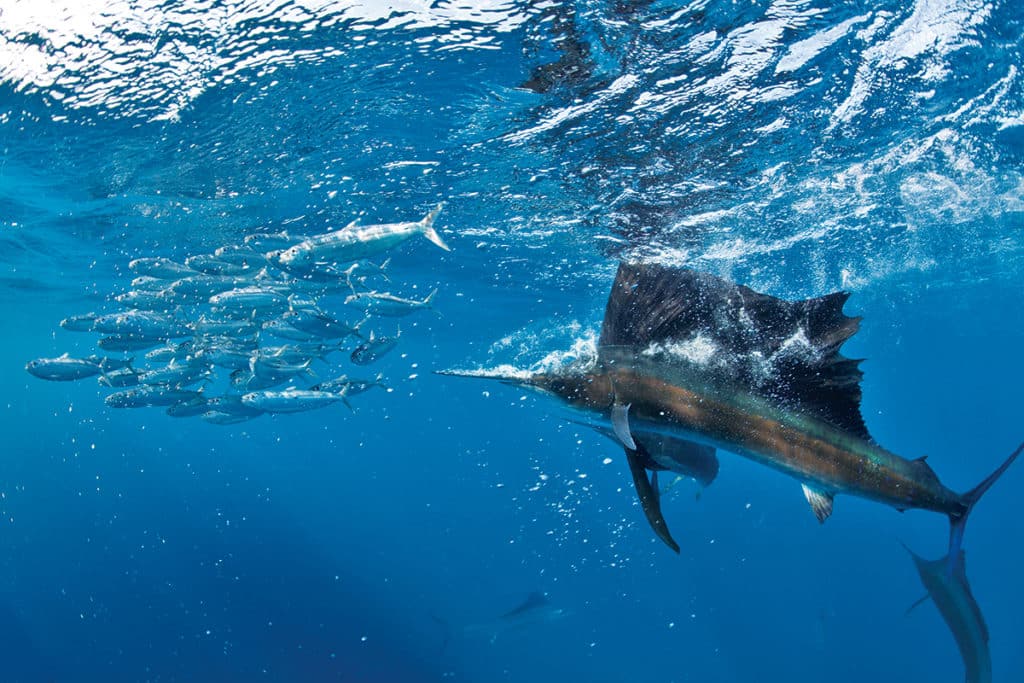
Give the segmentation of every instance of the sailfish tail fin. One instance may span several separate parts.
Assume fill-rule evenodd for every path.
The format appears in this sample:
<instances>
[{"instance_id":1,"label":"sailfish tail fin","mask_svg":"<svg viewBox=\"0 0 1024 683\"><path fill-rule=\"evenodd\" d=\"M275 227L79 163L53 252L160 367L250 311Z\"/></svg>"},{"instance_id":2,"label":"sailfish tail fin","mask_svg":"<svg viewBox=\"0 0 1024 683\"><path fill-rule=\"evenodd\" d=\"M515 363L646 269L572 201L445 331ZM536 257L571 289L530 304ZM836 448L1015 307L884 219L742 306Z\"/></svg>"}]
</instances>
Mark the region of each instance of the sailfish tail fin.
<instances>
[{"instance_id":1,"label":"sailfish tail fin","mask_svg":"<svg viewBox=\"0 0 1024 683\"><path fill-rule=\"evenodd\" d=\"M962 514L950 517L950 529L949 558L954 558L958 556L962 545L963 536L968 518L970 513L981 498L1011 465L1024 449L1024 443L1021 443L1002 464L979 484L961 496L965 508Z\"/></svg>"},{"instance_id":2,"label":"sailfish tail fin","mask_svg":"<svg viewBox=\"0 0 1024 683\"><path fill-rule=\"evenodd\" d=\"M999 467L975 487L961 496L962 512L950 515L950 547L947 556L933 561L925 560L911 552L918 573L927 591L926 598L931 598L953 635L964 663L966 683L991 683L991 659L988 645L989 635L982 613L972 594L966 573L965 554L962 548L963 536L968 518L975 505L1024 450L1023 442ZM923 602L924 598L911 607Z\"/></svg>"}]
</instances>

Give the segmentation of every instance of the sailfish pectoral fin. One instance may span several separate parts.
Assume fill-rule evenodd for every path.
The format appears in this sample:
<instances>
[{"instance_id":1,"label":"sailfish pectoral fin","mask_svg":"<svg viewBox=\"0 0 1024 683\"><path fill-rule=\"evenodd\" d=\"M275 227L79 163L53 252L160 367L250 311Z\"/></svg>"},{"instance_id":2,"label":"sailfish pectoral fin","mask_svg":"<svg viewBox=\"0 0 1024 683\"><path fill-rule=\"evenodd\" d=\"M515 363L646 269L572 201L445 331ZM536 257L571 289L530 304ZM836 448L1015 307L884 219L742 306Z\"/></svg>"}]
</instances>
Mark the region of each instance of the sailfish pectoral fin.
<instances>
[{"instance_id":1,"label":"sailfish pectoral fin","mask_svg":"<svg viewBox=\"0 0 1024 683\"><path fill-rule=\"evenodd\" d=\"M928 592L908 607L905 612L905 615L908 616L919 606L929 600L931 596Z\"/></svg>"},{"instance_id":2,"label":"sailfish pectoral fin","mask_svg":"<svg viewBox=\"0 0 1024 683\"><path fill-rule=\"evenodd\" d=\"M614 433L618 439L627 450L637 452L637 446L630 431L628 416L630 404L620 404L616 401L611 408L611 421Z\"/></svg>"},{"instance_id":3,"label":"sailfish pectoral fin","mask_svg":"<svg viewBox=\"0 0 1024 683\"><path fill-rule=\"evenodd\" d=\"M680 553L680 547L673 539L668 529L667 524L661 512L658 495L647 477L646 471L639 453L635 450L625 449L627 459L641 506L650 525L657 536L676 553Z\"/></svg>"},{"instance_id":4,"label":"sailfish pectoral fin","mask_svg":"<svg viewBox=\"0 0 1024 683\"><path fill-rule=\"evenodd\" d=\"M815 489L806 484L802 484L802 488L805 496L813 511L818 521L823 524L832 513L833 507L833 494Z\"/></svg>"}]
</instances>

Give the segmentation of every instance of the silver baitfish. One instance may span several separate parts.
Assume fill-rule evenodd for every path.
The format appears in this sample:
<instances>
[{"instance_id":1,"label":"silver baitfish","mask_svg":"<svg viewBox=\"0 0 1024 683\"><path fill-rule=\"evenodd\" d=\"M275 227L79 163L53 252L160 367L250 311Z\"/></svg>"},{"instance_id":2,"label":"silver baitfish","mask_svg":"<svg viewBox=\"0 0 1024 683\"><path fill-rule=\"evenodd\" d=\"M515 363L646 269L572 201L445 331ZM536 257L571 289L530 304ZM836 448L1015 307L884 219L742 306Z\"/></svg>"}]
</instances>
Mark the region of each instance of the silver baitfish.
<instances>
[{"instance_id":1,"label":"silver baitfish","mask_svg":"<svg viewBox=\"0 0 1024 683\"><path fill-rule=\"evenodd\" d=\"M367 365L374 362L395 348L399 341L401 334L400 330L396 337L377 337L372 331L367 341L361 344L354 349L350 357L352 362L358 365Z\"/></svg>"},{"instance_id":2,"label":"silver baitfish","mask_svg":"<svg viewBox=\"0 0 1024 683\"><path fill-rule=\"evenodd\" d=\"M162 340L178 337L184 337L191 336L192 332L187 325L178 322L167 316L148 311L131 310L123 312L104 315L97 318L95 322L95 330L102 333L122 335Z\"/></svg>"},{"instance_id":3,"label":"silver baitfish","mask_svg":"<svg viewBox=\"0 0 1024 683\"><path fill-rule=\"evenodd\" d=\"M132 260L128 265L129 269L140 275L163 279L177 279L194 275L196 271L184 265L163 257L141 258Z\"/></svg>"},{"instance_id":4,"label":"silver baitfish","mask_svg":"<svg viewBox=\"0 0 1024 683\"><path fill-rule=\"evenodd\" d=\"M357 261L342 272L349 289L355 292L356 286L365 287L368 279L372 277L379 277L390 283L386 270L392 259L389 258L380 264L375 264L368 261Z\"/></svg>"},{"instance_id":5,"label":"silver baitfish","mask_svg":"<svg viewBox=\"0 0 1024 683\"><path fill-rule=\"evenodd\" d=\"M274 313L287 309L289 305L288 297L275 289L257 286L248 286L223 292L210 297L209 303L218 310L234 313L242 313L246 315Z\"/></svg>"},{"instance_id":6,"label":"silver baitfish","mask_svg":"<svg viewBox=\"0 0 1024 683\"><path fill-rule=\"evenodd\" d=\"M264 253L248 245L227 245L217 248L214 252L214 256L222 261L239 265L253 266L260 265L265 265L266 261Z\"/></svg>"},{"instance_id":7,"label":"silver baitfish","mask_svg":"<svg viewBox=\"0 0 1024 683\"><path fill-rule=\"evenodd\" d=\"M308 342L317 338L315 336L303 331L297 329L283 319L277 319L266 322L262 326L262 330L267 333L277 338L303 342Z\"/></svg>"},{"instance_id":8,"label":"silver baitfish","mask_svg":"<svg viewBox=\"0 0 1024 683\"><path fill-rule=\"evenodd\" d=\"M317 270L305 272L289 272L285 285L293 292L299 292L317 297L340 292L352 291L352 287L342 271L329 266L318 266Z\"/></svg>"},{"instance_id":9,"label":"silver baitfish","mask_svg":"<svg viewBox=\"0 0 1024 683\"><path fill-rule=\"evenodd\" d=\"M95 321L99 315L91 312L86 314L70 316L60 321L61 328L70 331L74 331L89 332L94 331Z\"/></svg>"},{"instance_id":10,"label":"silver baitfish","mask_svg":"<svg viewBox=\"0 0 1024 683\"><path fill-rule=\"evenodd\" d=\"M208 380L212 372L210 365L203 363L182 363L172 360L167 366L143 372L139 379L140 383L146 385L163 385L179 387L187 386L201 381Z\"/></svg>"},{"instance_id":11,"label":"silver baitfish","mask_svg":"<svg viewBox=\"0 0 1024 683\"><path fill-rule=\"evenodd\" d=\"M284 250L276 258L276 265L288 271L307 271L314 270L321 266L355 261L373 256L391 249L417 235L422 235L437 246L447 251L450 249L433 227L435 220L441 209L440 204L420 221L373 225L360 227L353 224L339 230L307 239Z\"/></svg>"},{"instance_id":12,"label":"silver baitfish","mask_svg":"<svg viewBox=\"0 0 1024 683\"><path fill-rule=\"evenodd\" d=\"M384 389L388 389L387 385L383 383L383 373L377 375L374 380L356 379L343 375L334 379L319 383L311 387L311 390L318 391L323 391L333 393L343 393L347 396L353 396L363 393L376 386L378 386Z\"/></svg>"},{"instance_id":13,"label":"silver baitfish","mask_svg":"<svg viewBox=\"0 0 1024 683\"><path fill-rule=\"evenodd\" d=\"M328 345L317 343L296 343L279 346L265 346L260 348L257 353L260 358L276 363L291 364L304 364L318 358L323 359L340 348L336 345Z\"/></svg>"},{"instance_id":14,"label":"silver baitfish","mask_svg":"<svg viewBox=\"0 0 1024 683\"><path fill-rule=\"evenodd\" d=\"M302 362L295 362L290 358L281 358L270 356L260 353L255 353L250 360L250 370L254 376L265 381L280 382L286 381L299 374L309 371L309 367L312 361L308 359Z\"/></svg>"},{"instance_id":15,"label":"silver baitfish","mask_svg":"<svg viewBox=\"0 0 1024 683\"><path fill-rule=\"evenodd\" d=\"M102 386L113 388L123 388L139 385L139 378L142 372L132 368L121 368L98 376L98 383Z\"/></svg>"},{"instance_id":16,"label":"silver baitfish","mask_svg":"<svg viewBox=\"0 0 1024 683\"><path fill-rule=\"evenodd\" d=\"M192 328L197 335L216 337L250 337L256 335L259 331L260 327L250 321L233 319L208 319L203 315L193 324Z\"/></svg>"},{"instance_id":17,"label":"silver baitfish","mask_svg":"<svg viewBox=\"0 0 1024 683\"><path fill-rule=\"evenodd\" d=\"M284 391L258 391L245 394L241 399L243 404L270 413L290 413L306 411L320 408L344 400L344 396L340 394L318 391L289 389Z\"/></svg>"},{"instance_id":18,"label":"silver baitfish","mask_svg":"<svg viewBox=\"0 0 1024 683\"><path fill-rule=\"evenodd\" d=\"M231 340L220 340L215 344L210 344L197 353L197 357L218 367L235 370L249 370L253 351L243 345L235 343Z\"/></svg>"},{"instance_id":19,"label":"silver baitfish","mask_svg":"<svg viewBox=\"0 0 1024 683\"><path fill-rule=\"evenodd\" d=\"M167 415L174 417L190 417L202 415L210 410L208 406L208 401L204 396L199 395L185 401L168 406L166 410Z\"/></svg>"},{"instance_id":20,"label":"silver baitfish","mask_svg":"<svg viewBox=\"0 0 1024 683\"><path fill-rule=\"evenodd\" d=\"M352 294L345 299L345 305L354 305L362 308L371 314L392 317L404 317L416 311L430 308L438 290L434 289L431 293L421 300L401 298L386 292L368 292Z\"/></svg>"},{"instance_id":21,"label":"silver baitfish","mask_svg":"<svg viewBox=\"0 0 1024 683\"><path fill-rule=\"evenodd\" d=\"M123 352L139 351L151 349L162 344L165 340L129 335L112 335L98 339L97 344L101 349L108 351Z\"/></svg>"},{"instance_id":22,"label":"silver baitfish","mask_svg":"<svg viewBox=\"0 0 1024 683\"><path fill-rule=\"evenodd\" d=\"M26 371L38 378L53 381L74 381L100 374L102 370L98 364L90 360L73 358L66 353L56 358L42 358L29 361L25 367Z\"/></svg>"},{"instance_id":23,"label":"silver baitfish","mask_svg":"<svg viewBox=\"0 0 1024 683\"><path fill-rule=\"evenodd\" d=\"M239 369L232 372L229 378L229 382L232 388L247 391L252 391L266 389L281 385L293 378L295 375L277 376L268 379L257 377L250 369Z\"/></svg>"},{"instance_id":24,"label":"silver baitfish","mask_svg":"<svg viewBox=\"0 0 1024 683\"><path fill-rule=\"evenodd\" d=\"M150 311L168 311L176 308L176 303L172 301L170 297L165 294L165 290L148 291L146 290L130 290L114 297L115 301L124 306L129 308Z\"/></svg>"},{"instance_id":25,"label":"silver baitfish","mask_svg":"<svg viewBox=\"0 0 1024 683\"><path fill-rule=\"evenodd\" d=\"M173 389L157 386L146 386L113 393L106 397L105 402L109 407L118 408L131 408L157 406L164 407L191 400L202 394L198 391Z\"/></svg>"},{"instance_id":26,"label":"silver baitfish","mask_svg":"<svg viewBox=\"0 0 1024 683\"><path fill-rule=\"evenodd\" d=\"M192 340L188 340L178 343L169 343L166 345L149 351L145 354L145 358L152 362L159 362L168 363L174 360L186 360L198 351L195 344Z\"/></svg>"},{"instance_id":27,"label":"silver baitfish","mask_svg":"<svg viewBox=\"0 0 1024 683\"><path fill-rule=\"evenodd\" d=\"M222 275L197 274L191 277L181 279L171 284L168 290L172 298L178 303L206 303L210 297L239 287L249 286L251 279Z\"/></svg>"},{"instance_id":28,"label":"silver baitfish","mask_svg":"<svg viewBox=\"0 0 1024 683\"><path fill-rule=\"evenodd\" d=\"M215 275L236 276L243 275L256 271L253 267L247 264L239 264L224 260L214 255L202 254L188 257L185 262L185 265L194 270L211 275Z\"/></svg>"},{"instance_id":29,"label":"silver baitfish","mask_svg":"<svg viewBox=\"0 0 1024 683\"><path fill-rule=\"evenodd\" d=\"M220 425L232 425L248 421L262 414L262 411L256 414L248 415L233 413L227 413L216 410L212 410L204 413L200 416L202 420L211 424Z\"/></svg>"},{"instance_id":30,"label":"silver baitfish","mask_svg":"<svg viewBox=\"0 0 1024 683\"><path fill-rule=\"evenodd\" d=\"M273 233L251 234L244 237L243 241L245 245L253 249L265 252L283 250L309 239L309 236L292 234L286 231L281 231Z\"/></svg>"},{"instance_id":31,"label":"silver baitfish","mask_svg":"<svg viewBox=\"0 0 1024 683\"><path fill-rule=\"evenodd\" d=\"M226 394L221 396L213 397L207 400L208 410L229 414L241 415L250 417L262 414L262 410L258 408L246 405L242 401L239 395Z\"/></svg>"},{"instance_id":32,"label":"silver baitfish","mask_svg":"<svg viewBox=\"0 0 1024 683\"><path fill-rule=\"evenodd\" d=\"M141 276L134 278L131 282L131 289L138 291L157 291L162 290L168 286L168 281L164 279L147 276Z\"/></svg>"},{"instance_id":33,"label":"silver baitfish","mask_svg":"<svg viewBox=\"0 0 1024 683\"><path fill-rule=\"evenodd\" d=\"M350 336L358 336L360 324L353 325L336 319L316 309L296 309L285 312L282 316L282 320L297 330L326 339L338 339Z\"/></svg>"}]
</instances>

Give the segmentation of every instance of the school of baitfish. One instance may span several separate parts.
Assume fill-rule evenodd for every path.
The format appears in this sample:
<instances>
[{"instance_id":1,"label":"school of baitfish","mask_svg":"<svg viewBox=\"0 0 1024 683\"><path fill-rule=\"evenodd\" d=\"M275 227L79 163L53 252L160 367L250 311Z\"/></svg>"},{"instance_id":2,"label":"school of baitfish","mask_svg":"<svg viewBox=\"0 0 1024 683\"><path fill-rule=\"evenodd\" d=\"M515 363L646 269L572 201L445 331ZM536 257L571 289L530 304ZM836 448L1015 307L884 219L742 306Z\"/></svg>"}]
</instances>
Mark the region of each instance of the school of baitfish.
<instances>
[{"instance_id":1,"label":"school of baitfish","mask_svg":"<svg viewBox=\"0 0 1024 683\"><path fill-rule=\"evenodd\" d=\"M118 408L161 406L172 417L198 417L212 424L236 424L262 415L301 412L340 403L350 407L349 398L377 386L385 387L381 373L373 379L359 379L343 375L320 382L311 364L346 350L354 365L371 365L398 345L402 331L387 336L369 329L380 317L400 318L431 307L437 290L418 300L376 290L373 285L388 282L385 263L376 265L365 259L381 256L413 237L422 236L444 250L450 249L433 227L440 205L420 221L361 226L354 222L339 230L308 237L284 232L248 235L241 244L220 247L211 254L191 255L181 263L162 257L134 259L128 267L136 276L129 290L111 297L121 310L72 316L59 323L66 331L99 333L98 347L105 352L144 354L145 363L137 362L138 356L123 358L104 356L42 358L30 361L25 370L42 380L69 381L97 377L100 385L115 390L104 399L108 406ZM354 315L352 321L331 315L323 304L330 299L338 302ZM208 390L220 384L223 390Z\"/></svg>"}]
</instances>

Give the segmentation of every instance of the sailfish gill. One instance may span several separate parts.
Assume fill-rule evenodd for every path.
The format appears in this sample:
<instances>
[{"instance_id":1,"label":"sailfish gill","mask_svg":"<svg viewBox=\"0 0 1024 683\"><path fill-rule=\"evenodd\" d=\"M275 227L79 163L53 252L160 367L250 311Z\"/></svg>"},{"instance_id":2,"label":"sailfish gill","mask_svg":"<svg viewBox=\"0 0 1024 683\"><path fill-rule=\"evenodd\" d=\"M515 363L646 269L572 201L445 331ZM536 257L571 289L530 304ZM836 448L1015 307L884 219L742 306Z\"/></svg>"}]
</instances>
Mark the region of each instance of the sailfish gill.
<instances>
[{"instance_id":1,"label":"sailfish gill","mask_svg":"<svg viewBox=\"0 0 1024 683\"><path fill-rule=\"evenodd\" d=\"M922 580L956 638L967 668L967 683L989 682L987 634L965 577L961 545L966 521L975 504L1024 449L1023 443L987 479L966 494L945 487L924 458L905 459L879 446L868 432L860 411L860 360L843 357L839 348L858 331L860 319L842 313L849 294L844 291L801 301L784 301L703 272L649 264L621 263L607 303L596 356L544 371L450 371L446 374L478 376L543 390L609 426L626 453L642 508L655 533L670 547L677 549L662 515L656 489L646 477L650 434L672 444L681 459L714 457L714 449L723 449L749 458L797 479L816 518L822 523L832 514L834 497L841 492L877 501L902 511L913 508L939 512L950 519L949 555L933 564L917 564Z\"/></svg>"}]
</instances>

